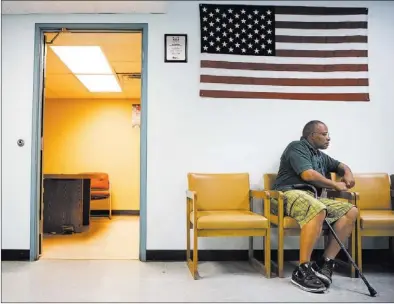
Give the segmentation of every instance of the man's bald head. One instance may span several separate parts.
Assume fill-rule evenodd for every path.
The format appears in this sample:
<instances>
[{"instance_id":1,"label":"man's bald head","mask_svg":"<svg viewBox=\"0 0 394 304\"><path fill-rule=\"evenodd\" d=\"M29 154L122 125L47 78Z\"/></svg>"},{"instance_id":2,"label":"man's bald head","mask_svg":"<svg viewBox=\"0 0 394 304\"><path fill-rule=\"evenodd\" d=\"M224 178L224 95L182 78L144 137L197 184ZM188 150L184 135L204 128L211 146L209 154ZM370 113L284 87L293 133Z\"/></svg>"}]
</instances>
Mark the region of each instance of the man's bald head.
<instances>
[{"instance_id":1,"label":"man's bald head","mask_svg":"<svg viewBox=\"0 0 394 304\"><path fill-rule=\"evenodd\" d=\"M325 125L324 123L318 120L313 120L309 122L304 126L302 133L302 137L306 138L307 139L314 131L315 133L318 126L319 125Z\"/></svg>"},{"instance_id":2,"label":"man's bald head","mask_svg":"<svg viewBox=\"0 0 394 304\"><path fill-rule=\"evenodd\" d=\"M327 126L322 122L317 120L314 120L309 122L304 126L302 136L304 138L314 147L317 149L327 149L329 145L330 139Z\"/></svg>"}]
</instances>

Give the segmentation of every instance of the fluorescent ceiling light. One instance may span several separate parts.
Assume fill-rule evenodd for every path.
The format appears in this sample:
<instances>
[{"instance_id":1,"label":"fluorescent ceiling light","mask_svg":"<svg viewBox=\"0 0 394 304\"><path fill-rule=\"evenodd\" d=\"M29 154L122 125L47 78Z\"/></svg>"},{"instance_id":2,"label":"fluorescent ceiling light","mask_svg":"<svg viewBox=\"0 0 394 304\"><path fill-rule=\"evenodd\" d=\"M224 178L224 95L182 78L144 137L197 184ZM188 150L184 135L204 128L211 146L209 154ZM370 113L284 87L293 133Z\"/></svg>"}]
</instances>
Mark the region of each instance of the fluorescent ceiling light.
<instances>
[{"instance_id":1,"label":"fluorescent ceiling light","mask_svg":"<svg viewBox=\"0 0 394 304\"><path fill-rule=\"evenodd\" d=\"M90 92L120 92L122 91L116 78L113 74L112 70L107 59L99 46L51 46L52 49L60 59Z\"/></svg>"},{"instance_id":2,"label":"fluorescent ceiling light","mask_svg":"<svg viewBox=\"0 0 394 304\"><path fill-rule=\"evenodd\" d=\"M99 46L51 46L52 49L56 54L64 63L74 74L113 74L112 70L104 54Z\"/></svg>"},{"instance_id":3,"label":"fluorescent ceiling light","mask_svg":"<svg viewBox=\"0 0 394 304\"><path fill-rule=\"evenodd\" d=\"M121 89L114 75L76 75L76 76L84 85L90 92L121 92Z\"/></svg>"}]
</instances>

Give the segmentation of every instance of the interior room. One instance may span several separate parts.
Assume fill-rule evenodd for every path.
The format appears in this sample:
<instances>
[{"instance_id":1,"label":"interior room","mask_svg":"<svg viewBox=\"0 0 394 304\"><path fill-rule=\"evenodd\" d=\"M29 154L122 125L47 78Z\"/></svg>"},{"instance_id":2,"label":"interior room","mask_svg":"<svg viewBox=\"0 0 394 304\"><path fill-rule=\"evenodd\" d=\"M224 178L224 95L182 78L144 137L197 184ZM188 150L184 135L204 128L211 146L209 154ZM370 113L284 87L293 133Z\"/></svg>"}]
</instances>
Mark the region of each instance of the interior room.
<instances>
[{"instance_id":1,"label":"interior room","mask_svg":"<svg viewBox=\"0 0 394 304\"><path fill-rule=\"evenodd\" d=\"M1 150L2 302L73 303L91 302L110 303L203 303L320 302L325 303L394 302L394 151L393 128L394 106L394 38L394 1L144 1L3 1L2 34ZM91 211L78 210L80 224L88 231L69 234L70 226L61 227L66 233L45 234L42 256L38 258L39 169L41 145L40 130L42 33L64 28L74 33L60 33L53 43L57 45L69 37L84 37L82 31L142 31L142 67L134 68L132 57L122 57L132 39L117 43L115 34L105 34L104 40L82 39L81 43L100 46L118 77L122 93L89 93L77 78L60 63L61 74L47 63L45 116L44 129L44 175L58 182L60 173L73 186L81 202L91 197L93 176L98 177L98 191L111 191L111 220L108 199L91 200ZM327 198L356 206L359 213L345 218L348 231L336 242L325 222L321 212L312 228L304 229L290 212L302 209L307 213L313 193L302 208L285 207L286 195L275 190L283 153L291 142L300 143L305 125L312 120L322 121L328 130L314 127L307 137L326 143L330 137L330 145L321 152L347 165L349 188L354 175L355 186L345 191L339 175L330 177L340 191L324 191ZM343 244L338 254L330 252L325 269L327 287L310 269L302 274L299 267L303 260L320 261L329 246ZM107 228L116 227L121 218L134 219L141 232L119 225L114 239ZM140 128L128 125L134 118L130 105L139 100L142 108ZM317 289L303 289L292 281L294 270L307 282L320 282ZM318 173L324 160L306 145L309 161ZM139 258L133 260L128 245L139 243ZM138 135L140 148L125 141ZM371 297L366 281L377 291L377 296ZM80 94L73 94L72 84L80 85ZM48 45L48 60L57 56ZM277 200L277 211L268 196ZM141 80L132 77L141 72ZM139 215L124 215L136 211Z\"/></svg>"},{"instance_id":2,"label":"interior room","mask_svg":"<svg viewBox=\"0 0 394 304\"><path fill-rule=\"evenodd\" d=\"M139 259L139 168L140 130L139 126L141 86L141 33L79 33L64 31L60 33L46 33L45 98L43 113L43 161L42 168L44 185L43 202L43 234L41 259Z\"/></svg>"}]
</instances>

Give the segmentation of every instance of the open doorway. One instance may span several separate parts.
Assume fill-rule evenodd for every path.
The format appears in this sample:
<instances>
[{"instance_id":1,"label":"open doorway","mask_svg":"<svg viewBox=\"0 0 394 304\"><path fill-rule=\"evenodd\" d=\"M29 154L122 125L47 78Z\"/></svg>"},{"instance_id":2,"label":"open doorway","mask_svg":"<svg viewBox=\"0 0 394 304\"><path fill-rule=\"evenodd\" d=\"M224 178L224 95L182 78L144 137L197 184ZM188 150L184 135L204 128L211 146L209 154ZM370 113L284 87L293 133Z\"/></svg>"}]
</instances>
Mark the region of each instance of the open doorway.
<instances>
[{"instance_id":1,"label":"open doorway","mask_svg":"<svg viewBox=\"0 0 394 304\"><path fill-rule=\"evenodd\" d=\"M60 31L43 32L45 43L43 62L44 70L41 124L42 128L41 169L39 176L42 186L38 233L38 256L45 259L141 259L141 237L146 237L140 230L141 224L140 213L143 195L146 190L141 175L147 171L140 151L146 152L146 133L141 139L142 85L142 31L69 31L64 29Z\"/></svg>"}]
</instances>

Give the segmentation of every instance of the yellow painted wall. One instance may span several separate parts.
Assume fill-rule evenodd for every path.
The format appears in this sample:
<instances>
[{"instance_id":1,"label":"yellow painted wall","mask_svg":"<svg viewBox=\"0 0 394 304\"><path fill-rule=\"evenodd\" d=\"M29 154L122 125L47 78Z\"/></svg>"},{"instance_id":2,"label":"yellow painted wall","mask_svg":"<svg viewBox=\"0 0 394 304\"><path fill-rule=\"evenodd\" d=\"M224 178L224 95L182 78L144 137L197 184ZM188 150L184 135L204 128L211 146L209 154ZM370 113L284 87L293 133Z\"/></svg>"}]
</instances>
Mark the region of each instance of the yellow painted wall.
<instances>
[{"instance_id":1,"label":"yellow painted wall","mask_svg":"<svg viewBox=\"0 0 394 304\"><path fill-rule=\"evenodd\" d=\"M140 165L140 128L132 128L132 104L140 102L133 100L106 100L94 99L84 100L73 99L69 100L59 99L46 99L44 113L44 153L43 158L44 174L67 174L85 172L105 172L109 174L112 190L112 210L139 210ZM103 202L98 205L92 204L92 209L103 209Z\"/></svg>"}]
</instances>

